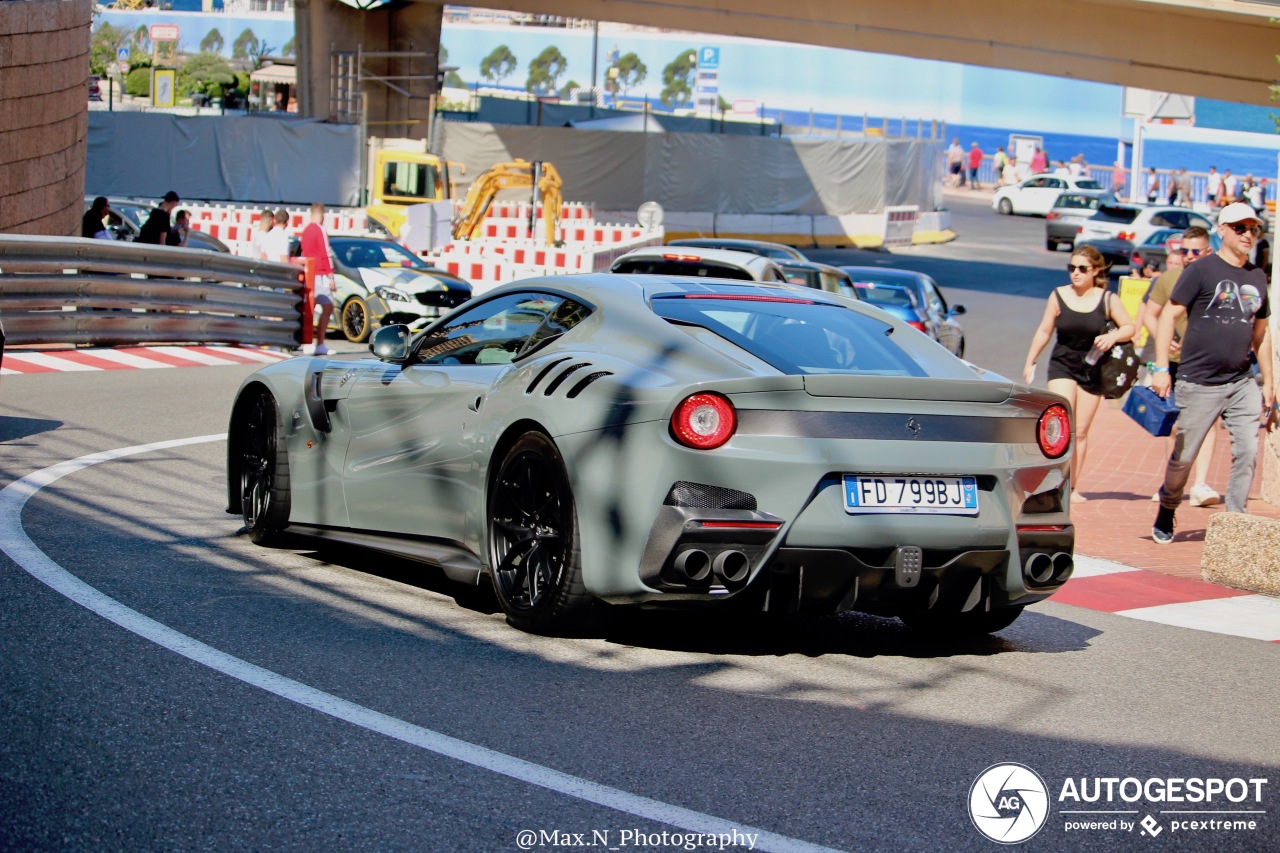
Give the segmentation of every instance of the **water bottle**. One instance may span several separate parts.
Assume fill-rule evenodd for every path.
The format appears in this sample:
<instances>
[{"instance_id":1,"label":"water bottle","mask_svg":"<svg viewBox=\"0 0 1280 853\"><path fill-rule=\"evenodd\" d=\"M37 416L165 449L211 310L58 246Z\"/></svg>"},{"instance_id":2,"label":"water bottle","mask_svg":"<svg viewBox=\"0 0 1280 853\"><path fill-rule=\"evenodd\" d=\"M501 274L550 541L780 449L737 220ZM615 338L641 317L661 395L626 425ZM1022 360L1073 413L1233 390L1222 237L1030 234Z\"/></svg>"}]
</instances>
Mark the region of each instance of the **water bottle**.
<instances>
[{"instance_id":1,"label":"water bottle","mask_svg":"<svg viewBox=\"0 0 1280 853\"><path fill-rule=\"evenodd\" d=\"M1096 365L1106 351L1106 350L1095 344L1084 358L1084 364L1091 366Z\"/></svg>"}]
</instances>

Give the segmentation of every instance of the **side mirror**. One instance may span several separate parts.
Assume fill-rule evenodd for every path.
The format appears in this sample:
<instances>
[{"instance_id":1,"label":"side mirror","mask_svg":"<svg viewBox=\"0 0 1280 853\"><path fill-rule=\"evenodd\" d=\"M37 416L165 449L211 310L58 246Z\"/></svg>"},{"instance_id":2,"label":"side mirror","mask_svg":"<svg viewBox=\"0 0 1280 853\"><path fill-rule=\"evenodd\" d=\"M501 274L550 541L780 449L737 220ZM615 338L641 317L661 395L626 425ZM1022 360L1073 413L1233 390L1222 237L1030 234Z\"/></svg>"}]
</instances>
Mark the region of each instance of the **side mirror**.
<instances>
[{"instance_id":1,"label":"side mirror","mask_svg":"<svg viewBox=\"0 0 1280 853\"><path fill-rule=\"evenodd\" d=\"M952 316L958 316L962 315L966 313L966 309L964 305L955 305L951 306L949 313Z\"/></svg>"},{"instance_id":2,"label":"side mirror","mask_svg":"<svg viewBox=\"0 0 1280 853\"><path fill-rule=\"evenodd\" d=\"M377 329L373 334L369 347L374 356L381 360L393 363L402 363L408 358L408 345L411 335L409 327L402 324L395 324Z\"/></svg>"}]
</instances>

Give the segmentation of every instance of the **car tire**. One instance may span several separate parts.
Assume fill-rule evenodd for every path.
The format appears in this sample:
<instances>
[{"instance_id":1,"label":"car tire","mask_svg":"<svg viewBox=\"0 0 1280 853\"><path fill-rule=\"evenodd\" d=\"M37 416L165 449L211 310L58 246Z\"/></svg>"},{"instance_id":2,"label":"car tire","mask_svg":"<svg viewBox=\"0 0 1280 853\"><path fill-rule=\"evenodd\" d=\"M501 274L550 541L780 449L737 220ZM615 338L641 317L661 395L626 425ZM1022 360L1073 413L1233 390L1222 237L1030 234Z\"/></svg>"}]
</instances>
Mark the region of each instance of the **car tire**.
<instances>
[{"instance_id":1,"label":"car tire","mask_svg":"<svg viewBox=\"0 0 1280 853\"><path fill-rule=\"evenodd\" d=\"M540 432L530 432L520 437L503 458L492 481L488 501L488 519L490 576L500 605L512 627L533 633L559 633L583 619L592 602L583 582L575 505L563 460L553 442Z\"/></svg>"},{"instance_id":2,"label":"car tire","mask_svg":"<svg viewBox=\"0 0 1280 853\"><path fill-rule=\"evenodd\" d=\"M928 613L899 614L898 618L912 630L930 637L953 638L978 637L1000 631L1010 626L1022 613L1024 606L1012 606L989 611L974 611L963 613L950 613L946 614Z\"/></svg>"},{"instance_id":3,"label":"car tire","mask_svg":"<svg viewBox=\"0 0 1280 853\"><path fill-rule=\"evenodd\" d=\"M236 429L236 446L238 454L241 507L245 530L256 545L276 544L288 523L290 512L289 462L284 431L273 396L264 390L259 390L248 400Z\"/></svg>"},{"instance_id":4,"label":"car tire","mask_svg":"<svg viewBox=\"0 0 1280 853\"><path fill-rule=\"evenodd\" d=\"M1011 215L1013 212L1013 207L1011 201L1007 198L1002 198L999 202L998 207L999 213L1003 215Z\"/></svg>"},{"instance_id":5,"label":"car tire","mask_svg":"<svg viewBox=\"0 0 1280 853\"><path fill-rule=\"evenodd\" d=\"M368 307L364 299L358 296L352 296L343 304L341 314L340 327L346 339L353 343L365 343L371 335L371 325Z\"/></svg>"}]
</instances>

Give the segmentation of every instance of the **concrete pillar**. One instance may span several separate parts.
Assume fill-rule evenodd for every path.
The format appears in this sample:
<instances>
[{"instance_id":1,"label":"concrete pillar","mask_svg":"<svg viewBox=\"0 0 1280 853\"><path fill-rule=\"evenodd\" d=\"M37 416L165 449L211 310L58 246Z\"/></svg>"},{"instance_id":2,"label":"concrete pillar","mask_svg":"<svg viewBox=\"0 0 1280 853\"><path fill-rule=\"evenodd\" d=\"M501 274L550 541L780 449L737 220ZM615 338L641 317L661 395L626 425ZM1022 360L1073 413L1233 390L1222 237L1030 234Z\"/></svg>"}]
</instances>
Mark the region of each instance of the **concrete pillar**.
<instances>
[{"instance_id":1,"label":"concrete pillar","mask_svg":"<svg viewBox=\"0 0 1280 853\"><path fill-rule=\"evenodd\" d=\"M0 232L62 236L78 235L84 208L90 26L92 11L92 0L28 0L24 2L0 2Z\"/></svg>"},{"instance_id":2,"label":"concrete pillar","mask_svg":"<svg viewBox=\"0 0 1280 853\"><path fill-rule=\"evenodd\" d=\"M422 138L426 135L430 96L435 93L443 4L428 2L395 2L364 12L337 0L295 0L298 57L299 113L307 117L330 118L332 52L362 49L365 53L408 52L431 54L426 57L364 60L366 75L417 78L365 83L363 88L368 100L368 134L378 136Z\"/></svg>"}]
</instances>

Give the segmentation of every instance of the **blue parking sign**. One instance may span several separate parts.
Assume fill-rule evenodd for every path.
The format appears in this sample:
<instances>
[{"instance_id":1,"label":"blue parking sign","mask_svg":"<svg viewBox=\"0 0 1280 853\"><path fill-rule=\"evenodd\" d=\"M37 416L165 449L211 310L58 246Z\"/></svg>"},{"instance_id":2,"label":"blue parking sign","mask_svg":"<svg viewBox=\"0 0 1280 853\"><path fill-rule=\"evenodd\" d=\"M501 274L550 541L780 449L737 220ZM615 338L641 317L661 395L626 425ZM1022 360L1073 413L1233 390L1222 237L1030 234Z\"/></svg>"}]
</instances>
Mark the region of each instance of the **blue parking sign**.
<instances>
[{"instance_id":1,"label":"blue parking sign","mask_svg":"<svg viewBox=\"0 0 1280 853\"><path fill-rule=\"evenodd\" d=\"M720 48L716 47L704 47L699 51L698 67L702 69L709 69L718 68L720 56Z\"/></svg>"}]
</instances>

